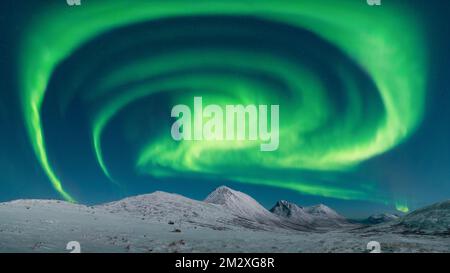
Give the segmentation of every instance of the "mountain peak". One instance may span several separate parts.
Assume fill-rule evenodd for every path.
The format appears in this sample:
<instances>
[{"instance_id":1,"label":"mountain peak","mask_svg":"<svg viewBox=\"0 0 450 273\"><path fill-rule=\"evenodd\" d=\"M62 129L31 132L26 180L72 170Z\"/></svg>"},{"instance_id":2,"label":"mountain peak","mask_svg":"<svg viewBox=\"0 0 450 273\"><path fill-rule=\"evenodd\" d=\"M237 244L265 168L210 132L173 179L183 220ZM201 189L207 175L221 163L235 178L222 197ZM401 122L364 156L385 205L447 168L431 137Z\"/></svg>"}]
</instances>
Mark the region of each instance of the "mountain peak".
<instances>
[{"instance_id":1,"label":"mountain peak","mask_svg":"<svg viewBox=\"0 0 450 273\"><path fill-rule=\"evenodd\" d=\"M220 205L224 207L232 212L236 215L246 218L251 219L257 219L266 218L271 219L276 217L268 211L254 199L248 195L239 191L234 190L226 186L220 186L215 190L208 195L204 201L204 202L214 204Z\"/></svg>"},{"instance_id":2,"label":"mountain peak","mask_svg":"<svg viewBox=\"0 0 450 273\"><path fill-rule=\"evenodd\" d=\"M227 186L223 185L222 185L217 188L216 189L216 190L223 191L235 191L233 190Z\"/></svg>"},{"instance_id":3,"label":"mountain peak","mask_svg":"<svg viewBox=\"0 0 450 273\"><path fill-rule=\"evenodd\" d=\"M277 206L293 207L302 207L297 205L297 204L290 202L286 200L279 200L278 202L277 200L276 206L279 205Z\"/></svg>"},{"instance_id":4,"label":"mountain peak","mask_svg":"<svg viewBox=\"0 0 450 273\"><path fill-rule=\"evenodd\" d=\"M400 218L398 215L387 213L378 213L370 216L365 220L364 219L363 223L370 224L376 224L385 223L397 220Z\"/></svg>"},{"instance_id":5,"label":"mountain peak","mask_svg":"<svg viewBox=\"0 0 450 273\"><path fill-rule=\"evenodd\" d=\"M288 218L292 216L299 216L298 214L303 214L300 216L304 217L305 217L303 210L303 208L295 204L285 200L279 200L275 205L275 206L270 209L271 212L279 216L286 217Z\"/></svg>"},{"instance_id":6,"label":"mountain peak","mask_svg":"<svg viewBox=\"0 0 450 273\"><path fill-rule=\"evenodd\" d=\"M279 200L275 205L270 211L275 214L281 217L287 218L297 223L306 224L323 227L334 226L342 224L346 222L345 218L340 215L335 211L323 204L307 207L303 207L285 200Z\"/></svg>"},{"instance_id":7,"label":"mountain peak","mask_svg":"<svg viewBox=\"0 0 450 273\"><path fill-rule=\"evenodd\" d=\"M218 204L223 205L229 202L233 197L234 195L234 198L239 198L239 195L246 195L244 194L236 191L231 189L231 188L222 185L209 194L204 201L208 203Z\"/></svg>"},{"instance_id":8,"label":"mountain peak","mask_svg":"<svg viewBox=\"0 0 450 273\"><path fill-rule=\"evenodd\" d=\"M329 207L323 204L319 204L314 206L306 207L305 210L310 214L320 216L324 216L337 217L341 217L338 213Z\"/></svg>"}]
</instances>

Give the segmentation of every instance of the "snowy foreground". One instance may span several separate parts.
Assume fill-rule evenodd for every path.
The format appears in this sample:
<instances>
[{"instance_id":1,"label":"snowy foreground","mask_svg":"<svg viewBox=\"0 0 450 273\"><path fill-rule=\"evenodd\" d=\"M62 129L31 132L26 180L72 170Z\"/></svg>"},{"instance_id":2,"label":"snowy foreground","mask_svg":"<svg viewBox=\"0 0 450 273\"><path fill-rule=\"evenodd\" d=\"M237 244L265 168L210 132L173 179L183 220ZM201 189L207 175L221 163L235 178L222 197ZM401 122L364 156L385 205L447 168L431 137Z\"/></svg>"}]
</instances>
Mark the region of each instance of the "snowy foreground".
<instances>
[{"instance_id":1,"label":"snowy foreground","mask_svg":"<svg viewBox=\"0 0 450 273\"><path fill-rule=\"evenodd\" d=\"M323 205L303 207L281 200L269 211L248 195L225 187L219 187L203 201L196 201L179 195L160 192L127 198L119 201L92 207L53 200L18 200L0 204L0 252L69 252L65 247L70 240L80 242L82 252L294 252L367 252L366 248L369 241L378 241L381 245L381 252L450 252L450 200L414 212L401 218L389 217L384 215L375 217L377 224L357 224L351 223L331 209Z\"/></svg>"}]
</instances>

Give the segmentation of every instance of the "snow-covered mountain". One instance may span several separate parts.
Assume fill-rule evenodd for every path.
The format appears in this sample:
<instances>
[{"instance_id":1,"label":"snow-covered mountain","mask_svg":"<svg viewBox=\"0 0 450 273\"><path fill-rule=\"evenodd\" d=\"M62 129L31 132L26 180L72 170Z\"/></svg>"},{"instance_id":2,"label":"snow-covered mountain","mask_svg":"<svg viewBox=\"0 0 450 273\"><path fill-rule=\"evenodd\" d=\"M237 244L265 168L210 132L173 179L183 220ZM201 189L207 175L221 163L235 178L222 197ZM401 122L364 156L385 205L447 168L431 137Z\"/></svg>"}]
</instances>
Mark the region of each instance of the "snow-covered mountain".
<instances>
[{"instance_id":1,"label":"snow-covered mountain","mask_svg":"<svg viewBox=\"0 0 450 273\"><path fill-rule=\"evenodd\" d=\"M192 199L176 194L157 191L150 194L139 195L130 197L117 201L97 206L96 207L107 211L111 213L126 215L134 217L138 217L144 220L148 220L164 222L179 223L192 223L201 226L210 227L214 229L229 229L234 217L229 213L221 208L214 205Z\"/></svg>"},{"instance_id":2,"label":"snow-covered mountain","mask_svg":"<svg viewBox=\"0 0 450 273\"><path fill-rule=\"evenodd\" d=\"M293 222L311 226L314 227L334 227L342 225L348 224L347 220L342 216L335 211L325 205L321 204L315 206L307 207L302 207L290 202L283 200L277 202L273 208L269 211L281 217L288 219Z\"/></svg>"},{"instance_id":3,"label":"snow-covered mountain","mask_svg":"<svg viewBox=\"0 0 450 273\"><path fill-rule=\"evenodd\" d=\"M225 186L220 186L208 195L204 201L206 203L220 205L224 210L228 211L237 217L236 221L245 226L252 226L252 222L264 225L270 227L278 227L299 230L307 230L313 228L303 223L297 223L290 221L286 221L266 209L254 199L248 195L239 191L237 191Z\"/></svg>"},{"instance_id":4,"label":"snow-covered mountain","mask_svg":"<svg viewBox=\"0 0 450 273\"><path fill-rule=\"evenodd\" d=\"M399 226L406 228L408 232L423 234L439 234L450 235L450 200L438 203L416 210L409 214L408 214L401 219Z\"/></svg>"},{"instance_id":5,"label":"snow-covered mountain","mask_svg":"<svg viewBox=\"0 0 450 273\"><path fill-rule=\"evenodd\" d=\"M119 214L128 217L137 217L143 220L165 222L170 222L176 224L189 223L197 226L208 227L215 230L232 229L236 229L271 230L275 229L298 230L308 230L312 227L306 227L286 221L271 213L264 208L255 200L249 196L241 192L236 191L222 185L214 191L203 201L198 201L180 195L158 191L153 193L129 197L121 200L97 206L95 207L115 214Z\"/></svg>"},{"instance_id":6,"label":"snow-covered mountain","mask_svg":"<svg viewBox=\"0 0 450 273\"><path fill-rule=\"evenodd\" d=\"M335 211L327 206L323 205L324 204L321 204L317 205L309 207L304 207L305 211L311 215L318 217L322 217L340 219L344 219L344 217L340 215Z\"/></svg>"},{"instance_id":7,"label":"snow-covered mountain","mask_svg":"<svg viewBox=\"0 0 450 273\"><path fill-rule=\"evenodd\" d=\"M365 224L372 225L380 224L395 221L400 219L400 216L396 215L397 214L385 213L378 213L380 214L375 214L370 216L366 219L362 221L361 222Z\"/></svg>"},{"instance_id":8,"label":"snow-covered mountain","mask_svg":"<svg viewBox=\"0 0 450 273\"><path fill-rule=\"evenodd\" d=\"M274 215L268 211L254 199L248 195L238 191L233 190L225 186L221 186L209 194L204 201L204 202L212 204L216 204L221 206L227 210L240 217L257 220L260 219L275 219Z\"/></svg>"},{"instance_id":9,"label":"snow-covered mountain","mask_svg":"<svg viewBox=\"0 0 450 273\"><path fill-rule=\"evenodd\" d=\"M270 210L271 212L281 217L283 217L295 222L307 224L312 224L313 220L313 216L306 212L304 208L293 203L283 200L279 200Z\"/></svg>"}]
</instances>

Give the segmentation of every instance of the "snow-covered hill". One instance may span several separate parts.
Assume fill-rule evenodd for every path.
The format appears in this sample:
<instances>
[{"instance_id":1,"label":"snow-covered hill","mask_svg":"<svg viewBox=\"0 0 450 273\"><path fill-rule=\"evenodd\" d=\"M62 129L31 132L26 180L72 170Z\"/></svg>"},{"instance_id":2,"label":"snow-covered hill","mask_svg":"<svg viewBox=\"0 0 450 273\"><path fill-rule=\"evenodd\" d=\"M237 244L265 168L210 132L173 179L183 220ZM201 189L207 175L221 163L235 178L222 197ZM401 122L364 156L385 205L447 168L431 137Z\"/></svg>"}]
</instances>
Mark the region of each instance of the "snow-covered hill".
<instances>
[{"instance_id":1,"label":"snow-covered hill","mask_svg":"<svg viewBox=\"0 0 450 273\"><path fill-rule=\"evenodd\" d=\"M153 193L135 196L130 197L117 201L97 206L99 208L114 214L118 214L141 218L142 220L177 223L191 223L200 226L209 227L213 229L230 229L233 224L234 216L228 212L217 206L200 201L195 200L176 194L157 191Z\"/></svg>"},{"instance_id":2,"label":"snow-covered hill","mask_svg":"<svg viewBox=\"0 0 450 273\"><path fill-rule=\"evenodd\" d=\"M437 203L415 211L403 217L400 222L399 226L405 227L407 231L410 232L422 234L437 234L450 235L450 200L448 200L443 202Z\"/></svg>"}]
</instances>

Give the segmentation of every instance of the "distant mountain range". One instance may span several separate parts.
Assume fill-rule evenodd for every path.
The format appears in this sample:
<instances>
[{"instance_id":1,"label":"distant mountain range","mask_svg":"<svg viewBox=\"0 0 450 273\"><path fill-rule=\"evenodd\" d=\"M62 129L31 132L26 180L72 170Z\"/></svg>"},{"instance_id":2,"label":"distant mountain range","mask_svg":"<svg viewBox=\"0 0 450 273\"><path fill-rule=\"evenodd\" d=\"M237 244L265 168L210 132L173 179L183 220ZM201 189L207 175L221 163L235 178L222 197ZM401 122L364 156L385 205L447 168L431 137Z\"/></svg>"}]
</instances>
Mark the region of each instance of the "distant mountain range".
<instances>
[{"instance_id":1,"label":"distant mountain range","mask_svg":"<svg viewBox=\"0 0 450 273\"><path fill-rule=\"evenodd\" d=\"M208 196L204 201L222 206L240 218L254 221L263 224L267 224L279 227L283 227L288 229L305 230L309 230L317 228L330 228L342 225L348 224L344 217L340 215L333 210L326 206L321 204L316 206L308 207L304 208L283 200L277 202L273 208L269 211L262 206L253 198L246 194L229 188L225 186L221 186L211 193Z\"/></svg>"},{"instance_id":2,"label":"distant mountain range","mask_svg":"<svg viewBox=\"0 0 450 273\"><path fill-rule=\"evenodd\" d=\"M204 201L193 200L177 194L172 194L158 191L154 193L130 197L117 201L97 206L95 206L113 213L124 213L144 218L149 218L172 219L171 221L191 222L201 226L210 226L216 229L228 229L232 227L242 227L247 229L262 230L269 230L280 229L306 231L321 227L323 228L336 226L337 219L341 219L344 224L344 218L325 206L311 207L309 212L304 211L308 216L308 221L295 217L286 217L277 213L273 213L262 206L255 199L244 193L229 188L225 186L221 186L209 194Z\"/></svg>"},{"instance_id":3,"label":"distant mountain range","mask_svg":"<svg viewBox=\"0 0 450 273\"><path fill-rule=\"evenodd\" d=\"M315 206L307 207L302 207L284 200L281 200L276 203L274 207L270 211L275 214L279 216L297 223L301 223L309 226L318 228L323 227L337 227L349 224L349 223L344 217L340 215L335 211L325 205L321 204Z\"/></svg>"},{"instance_id":4,"label":"distant mountain range","mask_svg":"<svg viewBox=\"0 0 450 273\"><path fill-rule=\"evenodd\" d=\"M372 215L365 219L361 221L358 221L361 223L371 225L375 225L383 223L386 223L398 220L402 217L400 216L395 214L385 213L378 213L380 214L376 214Z\"/></svg>"},{"instance_id":5,"label":"distant mountain range","mask_svg":"<svg viewBox=\"0 0 450 273\"><path fill-rule=\"evenodd\" d=\"M92 251L115 251L118 244L122 245L128 253L133 245L138 252L145 251L148 244L154 245L158 241L160 251L171 251L174 242L168 242L178 237L172 233L183 233L183 237L191 240L190 250L186 248L184 239L175 243L177 251L196 251L200 249L211 251L223 251L225 247L230 251L271 251L275 248L281 251L294 251L298 248L314 251L347 251L349 247L355 251L364 251L364 245L370 236L377 240L390 240L384 244L392 244L390 251L416 251L440 249L444 251L450 251L450 247L443 238L449 238L450 232L450 200L432 205L415 211L402 217L391 214L376 214L359 223L347 219L323 204L309 207L305 207L283 200L278 201L269 211L250 196L222 185L208 195L204 201L197 201L180 195L158 191L150 194L139 195L108 203L95 206L88 206L55 200L17 200L0 204L0 251L13 251L27 249L32 251L61 250L61 244L68 238L85 238L84 244L89 246ZM409 234L429 236L412 239L404 238ZM431 236L445 236L436 238Z\"/></svg>"},{"instance_id":6,"label":"distant mountain range","mask_svg":"<svg viewBox=\"0 0 450 273\"><path fill-rule=\"evenodd\" d=\"M450 231L450 200L432 205L415 211L402 217L398 215L386 213L374 214L363 220L357 221L347 219L329 207L323 204L305 207L283 200L278 201L269 211L250 196L242 192L234 190L226 186L221 186L212 192L202 201L194 200L181 195L157 191L153 193L129 197L121 200L95 206L93 208L105 210L111 213L118 213L145 219L154 219L194 223L200 226L212 227L216 229L228 229L236 226L250 229L263 230L283 229L305 231L319 229L333 229L361 224L368 225L376 225L389 223L393 226L400 226L406 228L414 233L445 233ZM22 203L27 204L43 203L56 205L65 202L53 200L16 200L9 203L14 204ZM8 203L0 203L4 205Z\"/></svg>"}]
</instances>

